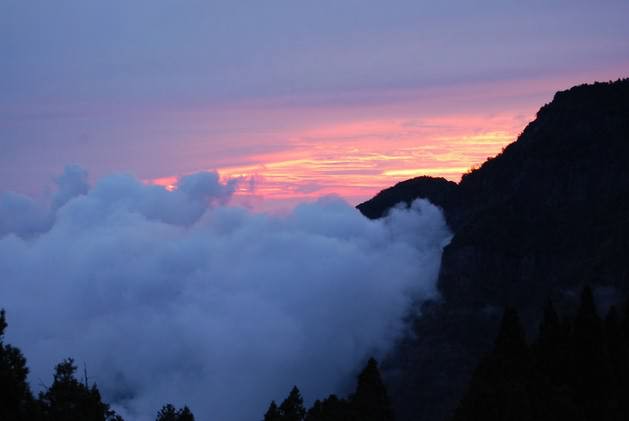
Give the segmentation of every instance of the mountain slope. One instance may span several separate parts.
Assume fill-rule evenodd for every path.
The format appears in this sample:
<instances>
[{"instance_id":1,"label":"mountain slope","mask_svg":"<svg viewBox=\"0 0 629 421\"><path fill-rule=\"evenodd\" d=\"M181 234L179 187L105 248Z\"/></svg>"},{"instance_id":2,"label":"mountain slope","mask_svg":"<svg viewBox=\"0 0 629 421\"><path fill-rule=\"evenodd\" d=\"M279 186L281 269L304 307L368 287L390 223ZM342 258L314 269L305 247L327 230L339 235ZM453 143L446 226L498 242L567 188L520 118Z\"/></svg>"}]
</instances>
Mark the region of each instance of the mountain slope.
<instances>
[{"instance_id":1,"label":"mountain slope","mask_svg":"<svg viewBox=\"0 0 629 421\"><path fill-rule=\"evenodd\" d=\"M593 285L601 300L613 301L615 296L629 293L629 147L629 78L613 82L578 86L556 94L553 101L540 109L535 120L526 127L518 139L497 156L488 160L479 168L465 175L459 184L426 177L406 181L384 191L358 207L367 217L380 217L393 204L423 196L441 206L455 234L451 243L444 252L439 282L444 301L425 305L423 317L415 322L416 338L405 340L388 363L388 376L401 420L437 420L446 418L460 397L479 355L487 351L496 332L498 317L506 304L518 307L529 330L535 327L538 310L546 299L553 298L560 306L572 308L575 294L585 284Z\"/></svg>"}]
</instances>

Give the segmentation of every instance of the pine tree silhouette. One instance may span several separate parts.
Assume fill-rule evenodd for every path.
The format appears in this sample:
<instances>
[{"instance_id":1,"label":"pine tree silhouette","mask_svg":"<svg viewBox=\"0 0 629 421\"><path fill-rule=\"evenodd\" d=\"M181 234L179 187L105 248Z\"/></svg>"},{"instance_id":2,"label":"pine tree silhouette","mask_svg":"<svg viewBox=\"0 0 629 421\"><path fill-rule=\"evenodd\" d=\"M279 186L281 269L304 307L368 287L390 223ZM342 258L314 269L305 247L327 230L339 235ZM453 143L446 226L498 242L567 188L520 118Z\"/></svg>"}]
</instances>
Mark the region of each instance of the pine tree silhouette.
<instances>
[{"instance_id":1,"label":"pine tree silhouette","mask_svg":"<svg viewBox=\"0 0 629 421\"><path fill-rule=\"evenodd\" d=\"M157 415L156 421L194 421L194 417L190 409L186 406L178 410L171 404L166 404L160 410Z\"/></svg>"},{"instance_id":2,"label":"pine tree silhouette","mask_svg":"<svg viewBox=\"0 0 629 421\"><path fill-rule=\"evenodd\" d=\"M618 340L618 349L611 351L615 354L611 357L616 359L618 378L618 386L617 395L620 397L621 407L620 411L623 419L629 419L629 400L625 398L629 395L629 300L627 300L623 307L622 317L620 321L620 337Z\"/></svg>"},{"instance_id":3,"label":"pine tree silhouette","mask_svg":"<svg viewBox=\"0 0 629 421\"><path fill-rule=\"evenodd\" d=\"M289 395L282 403L279 408L280 413L282 421L302 421L304 418L306 412L303 403L303 399L297 386L294 386L291 391Z\"/></svg>"},{"instance_id":4,"label":"pine tree silhouette","mask_svg":"<svg viewBox=\"0 0 629 421\"><path fill-rule=\"evenodd\" d=\"M271 401L271 402L267 411L264 416L264 421L281 421L281 415L279 409L276 404L275 401Z\"/></svg>"},{"instance_id":5,"label":"pine tree silhouette","mask_svg":"<svg viewBox=\"0 0 629 421\"><path fill-rule=\"evenodd\" d=\"M393 413L385 386L381 378L377 363L374 358L370 358L365 367L358 377L358 381L356 391L351 400L352 411L355 419L365 421L390 421L394 419Z\"/></svg>"},{"instance_id":6,"label":"pine tree silhouette","mask_svg":"<svg viewBox=\"0 0 629 421\"><path fill-rule=\"evenodd\" d=\"M308 411L305 418L305 421L348 421L352 420L350 410L349 403L345 400L339 399L336 395L332 394L329 397L322 401L317 400Z\"/></svg>"},{"instance_id":7,"label":"pine tree silhouette","mask_svg":"<svg viewBox=\"0 0 629 421\"><path fill-rule=\"evenodd\" d=\"M195 419L193 414L190 409L186 406L184 406L179 412L179 420L177 421L194 421Z\"/></svg>"},{"instance_id":8,"label":"pine tree silhouette","mask_svg":"<svg viewBox=\"0 0 629 421\"><path fill-rule=\"evenodd\" d=\"M629 322L629 311L621 322L615 308L611 307L604 323L599 316L592 291L588 286L583 290L576 317L573 322L560 320L551 303L546 304L537 342L528 349L515 311L506 308L493 352L482 359L472 378L468 390L456 411L453 420L458 421L472 420L495 421L520 420L553 421L557 420L576 421L591 421L595 420L618 421L629 419L629 412L627 380L629 376L629 344L626 327Z\"/></svg>"},{"instance_id":9,"label":"pine tree silhouette","mask_svg":"<svg viewBox=\"0 0 629 421\"><path fill-rule=\"evenodd\" d=\"M313 406L306 412L303 404L303 400L297 386L293 387L289 395L278 408L273 400L264 416L264 421L393 421L394 417L385 386L381 378L377 363L372 357L358 377L356 392L347 399L339 399L336 395L332 394L322 401L318 400L314 402Z\"/></svg>"},{"instance_id":10,"label":"pine tree silhouette","mask_svg":"<svg viewBox=\"0 0 629 421\"><path fill-rule=\"evenodd\" d=\"M121 418L112 411L106 403L102 402L99 390L95 384L91 387L78 381L75 376L76 368L73 359L69 358L56 365L52 386L44 393L40 394L39 400L42 406L44 417L47 421L94 421L121 420Z\"/></svg>"},{"instance_id":11,"label":"pine tree silhouette","mask_svg":"<svg viewBox=\"0 0 629 421\"><path fill-rule=\"evenodd\" d=\"M535 365L535 370L532 374L529 388L539 418L551 421L558 420L575 421L584 419L582 412L575 401L573 388L568 384L572 374L571 322L567 321L561 321L552 302L548 301L544 308L542 321L540 327L537 341L533 348Z\"/></svg>"},{"instance_id":12,"label":"pine tree silhouette","mask_svg":"<svg viewBox=\"0 0 629 421\"><path fill-rule=\"evenodd\" d=\"M26 365L26 360L19 349L8 344L4 344L4 334L7 324L4 310L0 310L0 420L12 421L23 420L29 420L35 417L34 412L35 411L33 397L28 383L27 382L28 369Z\"/></svg>"},{"instance_id":13,"label":"pine tree silhouette","mask_svg":"<svg viewBox=\"0 0 629 421\"><path fill-rule=\"evenodd\" d=\"M591 288L587 285L583 290L574 326L573 345L574 366L573 371L573 382L575 389L576 399L581 402L586 418L592 420L610 419L609 408L615 406L610 399L613 392L609 389L612 377L604 341L602 321L598 314Z\"/></svg>"},{"instance_id":14,"label":"pine tree silhouette","mask_svg":"<svg viewBox=\"0 0 629 421\"><path fill-rule=\"evenodd\" d=\"M474 374L468 391L456 411L453 419L457 421L502 421L510 420L514 421L535 419L529 395L529 379L531 366L529 350L527 346L523 329L515 309L506 307L503 315L493 351L482 359Z\"/></svg>"},{"instance_id":15,"label":"pine tree silhouette","mask_svg":"<svg viewBox=\"0 0 629 421\"><path fill-rule=\"evenodd\" d=\"M569 362L567 356L570 355L569 342L569 337L570 333L567 325L562 324L552 302L548 301L544 308L544 313L543 320L540 325L538 339L536 345L536 355L537 369L546 375L552 384L560 384L565 382L570 370Z\"/></svg>"},{"instance_id":16,"label":"pine tree silhouette","mask_svg":"<svg viewBox=\"0 0 629 421\"><path fill-rule=\"evenodd\" d=\"M610 383L608 387L611 395L609 402L610 417L619 420L626 418L620 415L627 412L626 391L626 381L629 374L628 359L629 351L626 347L620 319L615 306L611 306L603 324L603 330L610 373L608 380Z\"/></svg>"},{"instance_id":17,"label":"pine tree silhouette","mask_svg":"<svg viewBox=\"0 0 629 421\"><path fill-rule=\"evenodd\" d=\"M158 413L157 416L156 421L177 421L177 411L175 407L171 404L165 404Z\"/></svg>"}]
</instances>

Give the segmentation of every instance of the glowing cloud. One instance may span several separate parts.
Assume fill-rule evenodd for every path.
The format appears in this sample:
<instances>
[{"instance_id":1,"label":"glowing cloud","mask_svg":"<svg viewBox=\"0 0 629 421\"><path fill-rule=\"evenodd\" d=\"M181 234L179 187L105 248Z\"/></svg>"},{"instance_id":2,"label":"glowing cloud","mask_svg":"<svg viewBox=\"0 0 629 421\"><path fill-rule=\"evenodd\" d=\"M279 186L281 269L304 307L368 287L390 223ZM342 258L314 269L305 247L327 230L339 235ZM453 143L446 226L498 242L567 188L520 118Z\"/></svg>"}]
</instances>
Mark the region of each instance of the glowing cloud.
<instances>
[{"instance_id":1,"label":"glowing cloud","mask_svg":"<svg viewBox=\"0 0 629 421\"><path fill-rule=\"evenodd\" d=\"M289 150L249 155L241 158L256 164L227 166L217 168L223 177L247 179L249 183L241 183L236 190L236 201L255 206L255 198L273 201L295 202L328 194L338 194L355 203L365 199L379 190L404 179L422 175L441 177L456 181L464 173L490 156L497 154L505 146L514 140L525 123L525 118L502 113L489 116L482 114L440 116L411 119L362 120L285 133ZM148 181L172 189L176 186L177 177L162 177Z\"/></svg>"}]
</instances>

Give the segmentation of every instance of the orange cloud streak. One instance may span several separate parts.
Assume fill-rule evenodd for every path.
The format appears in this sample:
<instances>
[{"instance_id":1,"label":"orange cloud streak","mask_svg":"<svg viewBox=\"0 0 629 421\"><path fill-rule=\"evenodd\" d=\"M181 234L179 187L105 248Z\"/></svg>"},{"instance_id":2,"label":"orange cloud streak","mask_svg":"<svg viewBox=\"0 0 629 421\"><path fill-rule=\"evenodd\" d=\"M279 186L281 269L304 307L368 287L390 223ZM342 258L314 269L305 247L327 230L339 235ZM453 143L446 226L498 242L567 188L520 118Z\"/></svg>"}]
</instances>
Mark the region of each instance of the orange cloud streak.
<instances>
[{"instance_id":1,"label":"orange cloud streak","mask_svg":"<svg viewBox=\"0 0 629 421\"><path fill-rule=\"evenodd\" d=\"M237 177L247 179L250 183L241 183L236 195L238 201L249 204L261 198L286 202L303 200L326 194L339 194L354 204L369 197L378 191L402 180L422 175L428 175L457 180L469 169L501 151L503 147L515 139L529 118L504 113L491 115L453 115L411 119L358 120L295 131L285 135L291 148L287 150L250 155L245 158L250 165L226 165L215 168L225 179ZM152 183L172 188L176 185L176 176L153 179Z\"/></svg>"},{"instance_id":2,"label":"orange cloud streak","mask_svg":"<svg viewBox=\"0 0 629 421\"><path fill-rule=\"evenodd\" d=\"M326 194L338 194L353 203L357 203L402 180L421 175L439 176L456 181L464 173L500 152L506 145L515 140L542 103L550 101L554 92L576 84L596 80L606 80L618 73L618 69L605 69L592 73L577 73L539 79L505 80L413 89L395 89L388 91L341 93L309 98L264 98L226 106L177 112L182 127L196 128L199 134L176 140L169 152L175 162L184 163L179 167L182 174L207 168L218 171L225 178L239 177L251 182L241 184L235 196L236 201L262 209L271 202L289 204ZM175 187L177 177L164 177L150 181L171 188Z\"/></svg>"}]
</instances>

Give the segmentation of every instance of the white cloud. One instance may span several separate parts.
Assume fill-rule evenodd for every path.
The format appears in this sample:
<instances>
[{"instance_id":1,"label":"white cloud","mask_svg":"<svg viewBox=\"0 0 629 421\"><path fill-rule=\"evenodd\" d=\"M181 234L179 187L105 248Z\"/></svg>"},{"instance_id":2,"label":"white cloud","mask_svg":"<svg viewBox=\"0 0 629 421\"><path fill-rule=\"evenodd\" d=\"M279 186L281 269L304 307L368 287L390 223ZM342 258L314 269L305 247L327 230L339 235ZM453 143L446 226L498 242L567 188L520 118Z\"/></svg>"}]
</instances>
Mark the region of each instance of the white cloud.
<instances>
[{"instance_id":1,"label":"white cloud","mask_svg":"<svg viewBox=\"0 0 629 421\"><path fill-rule=\"evenodd\" d=\"M27 240L8 233L0 238L0 307L6 307L9 319L8 341L22 348L30 364L32 384L49 383L54 364L68 355L87 365L89 376L97 382L106 399L130 419L151 420L163 403L188 404L199 419L246 420L260 418L269 400L282 398L295 383L310 400L341 389L370 354L383 355L404 329L403 319L413 301L435 296L441 250L451 237L440 210L425 201L416 201L410 210L396 209L385 219L371 222L342 200L330 197L296 207L288 216L272 216L223 205L234 185L221 183L215 174L206 172L180 181L180 190L169 192L157 186L147 186L128 176L110 176L99 181L87 194L76 195L57 210L49 229Z\"/></svg>"}]
</instances>

